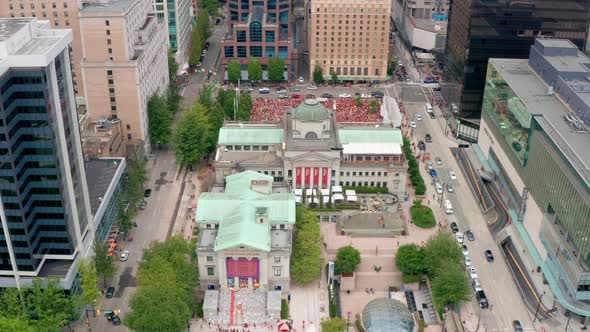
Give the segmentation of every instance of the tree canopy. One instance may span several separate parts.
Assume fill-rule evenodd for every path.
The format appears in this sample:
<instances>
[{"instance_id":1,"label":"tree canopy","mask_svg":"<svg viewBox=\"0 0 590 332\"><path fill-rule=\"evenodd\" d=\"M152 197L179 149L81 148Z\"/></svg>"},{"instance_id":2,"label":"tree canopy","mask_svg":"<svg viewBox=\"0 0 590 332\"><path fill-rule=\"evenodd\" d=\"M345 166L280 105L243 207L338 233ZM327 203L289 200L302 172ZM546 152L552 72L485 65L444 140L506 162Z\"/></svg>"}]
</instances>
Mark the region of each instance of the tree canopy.
<instances>
[{"instance_id":1,"label":"tree canopy","mask_svg":"<svg viewBox=\"0 0 590 332\"><path fill-rule=\"evenodd\" d=\"M210 124L207 114L207 110L204 106L197 103L185 112L176 129L174 137L175 151L177 162L182 165L194 165L198 163L201 157L209 151L212 143L209 141L210 129Z\"/></svg>"},{"instance_id":2,"label":"tree canopy","mask_svg":"<svg viewBox=\"0 0 590 332\"><path fill-rule=\"evenodd\" d=\"M323 83L323 72L322 68L318 65L317 64L314 68L313 73L313 80L316 85L319 85Z\"/></svg>"},{"instance_id":3,"label":"tree canopy","mask_svg":"<svg viewBox=\"0 0 590 332\"><path fill-rule=\"evenodd\" d=\"M321 270L325 264L321 249L322 241L318 219L315 213L304 207L298 207L297 210L295 240L292 253L291 266L291 276L296 284L304 285L318 279L321 275Z\"/></svg>"},{"instance_id":4,"label":"tree canopy","mask_svg":"<svg viewBox=\"0 0 590 332\"><path fill-rule=\"evenodd\" d=\"M248 77L250 81L261 81L262 79L262 67L258 59L254 58L252 59L251 59L248 65Z\"/></svg>"},{"instance_id":5,"label":"tree canopy","mask_svg":"<svg viewBox=\"0 0 590 332\"><path fill-rule=\"evenodd\" d=\"M169 110L167 103L166 98L158 95L159 94L153 94L148 101L147 110L148 108L149 130L150 140L152 144L164 144L168 143L171 137L171 126L173 117Z\"/></svg>"},{"instance_id":6,"label":"tree canopy","mask_svg":"<svg viewBox=\"0 0 590 332\"><path fill-rule=\"evenodd\" d=\"M331 80L333 84L336 84L338 81L338 75L334 70L331 74Z\"/></svg>"},{"instance_id":7,"label":"tree canopy","mask_svg":"<svg viewBox=\"0 0 590 332\"><path fill-rule=\"evenodd\" d=\"M346 330L347 329L347 325L346 321L341 318L336 317L327 320L323 320L321 323L321 331L324 332L342 332Z\"/></svg>"},{"instance_id":8,"label":"tree canopy","mask_svg":"<svg viewBox=\"0 0 590 332\"><path fill-rule=\"evenodd\" d=\"M209 32L210 27L209 22L209 14L210 14L208 10L200 10L197 18L197 22L193 29L191 33L191 45L190 50L189 63L194 66L200 62L201 56L202 51L209 36ZM216 3L215 11L217 11L218 5Z\"/></svg>"},{"instance_id":9,"label":"tree canopy","mask_svg":"<svg viewBox=\"0 0 590 332\"><path fill-rule=\"evenodd\" d=\"M428 274L434 276L441 270L445 269L447 261L456 262L460 264L463 262L463 255L461 249L457 244L456 240L450 234L443 232L439 232L428 240L424 248L425 260Z\"/></svg>"},{"instance_id":10,"label":"tree canopy","mask_svg":"<svg viewBox=\"0 0 590 332\"><path fill-rule=\"evenodd\" d=\"M95 265L93 260L87 259L83 259L79 261L79 268L78 270L80 275L82 292L79 298L81 305L88 305L93 306L95 305L100 293L97 287L98 280L98 276Z\"/></svg>"},{"instance_id":11,"label":"tree canopy","mask_svg":"<svg viewBox=\"0 0 590 332\"><path fill-rule=\"evenodd\" d=\"M338 249L335 264L335 272L338 274L348 274L353 273L361 262L361 258L359 250L351 246L346 246Z\"/></svg>"},{"instance_id":12,"label":"tree canopy","mask_svg":"<svg viewBox=\"0 0 590 332\"><path fill-rule=\"evenodd\" d=\"M471 297L471 286L467 275L463 267L458 264L447 264L433 279L431 285L434 298L438 305L454 304L455 305L465 301L469 301Z\"/></svg>"},{"instance_id":13,"label":"tree canopy","mask_svg":"<svg viewBox=\"0 0 590 332\"><path fill-rule=\"evenodd\" d=\"M269 59L268 70L268 80L272 81L273 82L279 82L284 80L285 63L284 59L276 57L275 58L271 58Z\"/></svg>"},{"instance_id":14,"label":"tree canopy","mask_svg":"<svg viewBox=\"0 0 590 332\"><path fill-rule=\"evenodd\" d=\"M237 83L241 76L241 66L238 61L234 59L235 60L231 60L227 67L228 79L229 81L233 83Z\"/></svg>"},{"instance_id":15,"label":"tree canopy","mask_svg":"<svg viewBox=\"0 0 590 332\"><path fill-rule=\"evenodd\" d=\"M94 257L94 263L96 271L98 277L103 279L103 283L105 288L107 287L107 280L113 277L116 271L116 267L114 264L114 259L110 256L108 256L109 250L107 244L100 242L96 241L94 244L94 248L95 252Z\"/></svg>"},{"instance_id":16,"label":"tree canopy","mask_svg":"<svg viewBox=\"0 0 590 332\"><path fill-rule=\"evenodd\" d=\"M396 254L396 259L395 263L399 270L403 273L404 282L414 282L419 280L426 271L425 255L423 250L415 244L407 244L399 247Z\"/></svg>"}]
</instances>

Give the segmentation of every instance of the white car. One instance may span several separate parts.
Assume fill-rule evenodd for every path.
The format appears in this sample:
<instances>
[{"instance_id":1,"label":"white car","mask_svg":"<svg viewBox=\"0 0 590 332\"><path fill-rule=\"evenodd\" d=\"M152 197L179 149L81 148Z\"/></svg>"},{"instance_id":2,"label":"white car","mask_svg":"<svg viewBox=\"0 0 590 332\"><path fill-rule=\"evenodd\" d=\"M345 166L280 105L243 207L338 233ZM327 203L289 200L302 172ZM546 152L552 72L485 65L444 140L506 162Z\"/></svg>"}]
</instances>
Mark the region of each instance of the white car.
<instances>
[{"instance_id":1,"label":"white car","mask_svg":"<svg viewBox=\"0 0 590 332\"><path fill-rule=\"evenodd\" d=\"M474 266L470 266L468 267L468 271L469 273L471 278L473 279L477 279L478 277L477 272L476 274L476 270Z\"/></svg>"},{"instance_id":2,"label":"white car","mask_svg":"<svg viewBox=\"0 0 590 332\"><path fill-rule=\"evenodd\" d=\"M361 98L363 99L367 99L372 97L368 94L361 94Z\"/></svg>"},{"instance_id":3,"label":"white car","mask_svg":"<svg viewBox=\"0 0 590 332\"><path fill-rule=\"evenodd\" d=\"M341 98L351 98L351 95L346 93L342 93L344 94L339 94L338 97Z\"/></svg>"},{"instance_id":4,"label":"white car","mask_svg":"<svg viewBox=\"0 0 590 332\"><path fill-rule=\"evenodd\" d=\"M124 262L128 260L129 256L129 251L126 250L122 252L120 257L119 260Z\"/></svg>"},{"instance_id":5,"label":"white car","mask_svg":"<svg viewBox=\"0 0 590 332\"><path fill-rule=\"evenodd\" d=\"M298 80L299 83L302 84L304 83L304 78L303 77L299 77Z\"/></svg>"},{"instance_id":6,"label":"white car","mask_svg":"<svg viewBox=\"0 0 590 332\"><path fill-rule=\"evenodd\" d=\"M283 88L279 88L278 90L277 88L277 94L285 94L287 93L287 89Z\"/></svg>"},{"instance_id":7,"label":"white car","mask_svg":"<svg viewBox=\"0 0 590 332\"><path fill-rule=\"evenodd\" d=\"M449 177L453 180L456 180L457 179L456 174L454 171L450 171L449 173Z\"/></svg>"},{"instance_id":8,"label":"white car","mask_svg":"<svg viewBox=\"0 0 590 332\"><path fill-rule=\"evenodd\" d=\"M477 278L472 280L472 285L475 291L476 292L484 290L482 289L480 281Z\"/></svg>"},{"instance_id":9,"label":"white car","mask_svg":"<svg viewBox=\"0 0 590 332\"><path fill-rule=\"evenodd\" d=\"M416 123L414 121L410 121L409 124L411 128L416 128Z\"/></svg>"},{"instance_id":10,"label":"white car","mask_svg":"<svg viewBox=\"0 0 590 332\"><path fill-rule=\"evenodd\" d=\"M465 265L468 267L472 266L472 262L470 257L469 256L465 256L464 259Z\"/></svg>"},{"instance_id":11,"label":"white car","mask_svg":"<svg viewBox=\"0 0 590 332\"><path fill-rule=\"evenodd\" d=\"M441 183L437 181L437 182L434 183L434 185L435 189L438 194L442 194L443 192L443 187Z\"/></svg>"},{"instance_id":12,"label":"white car","mask_svg":"<svg viewBox=\"0 0 590 332\"><path fill-rule=\"evenodd\" d=\"M455 234L456 239L458 243L462 245L464 241L464 238L463 233L458 232L458 233Z\"/></svg>"},{"instance_id":13,"label":"white car","mask_svg":"<svg viewBox=\"0 0 590 332\"><path fill-rule=\"evenodd\" d=\"M317 86L311 85L313 86L309 86L305 89L312 90L316 90L319 88Z\"/></svg>"},{"instance_id":14,"label":"white car","mask_svg":"<svg viewBox=\"0 0 590 332\"><path fill-rule=\"evenodd\" d=\"M463 256L469 256L469 252L466 246L464 245L463 244L462 249Z\"/></svg>"},{"instance_id":15,"label":"white car","mask_svg":"<svg viewBox=\"0 0 590 332\"><path fill-rule=\"evenodd\" d=\"M455 192L454 191L454 185L453 187L452 183L447 183L446 187L448 192L451 193Z\"/></svg>"},{"instance_id":16,"label":"white car","mask_svg":"<svg viewBox=\"0 0 590 332\"><path fill-rule=\"evenodd\" d=\"M426 166L429 171L433 169L434 168L432 162L428 161L426 165Z\"/></svg>"},{"instance_id":17,"label":"white car","mask_svg":"<svg viewBox=\"0 0 590 332\"><path fill-rule=\"evenodd\" d=\"M417 114L416 113L415 118L417 121L421 121L422 120L422 116L419 114Z\"/></svg>"}]
</instances>

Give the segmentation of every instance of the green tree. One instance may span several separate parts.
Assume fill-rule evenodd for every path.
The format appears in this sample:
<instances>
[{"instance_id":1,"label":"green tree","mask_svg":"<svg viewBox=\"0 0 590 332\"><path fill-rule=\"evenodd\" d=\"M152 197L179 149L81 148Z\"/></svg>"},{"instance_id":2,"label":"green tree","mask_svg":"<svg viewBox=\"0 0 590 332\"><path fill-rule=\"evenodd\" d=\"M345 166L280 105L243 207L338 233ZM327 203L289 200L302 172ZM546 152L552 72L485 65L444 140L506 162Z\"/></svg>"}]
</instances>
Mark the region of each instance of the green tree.
<instances>
[{"instance_id":1,"label":"green tree","mask_svg":"<svg viewBox=\"0 0 590 332\"><path fill-rule=\"evenodd\" d=\"M337 71L333 71L331 74L331 80L334 85L337 84L338 80L338 76L336 72Z\"/></svg>"},{"instance_id":2,"label":"green tree","mask_svg":"<svg viewBox=\"0 0 590 332\"><path fill-rule=\"evenodd\" d=\"M262 79L262 67L258 59L254 58L249 62L248 67L248 76L250 81L261 81Z\"/></svg>"},{"instance_id":3,"label":"green tree","mask_svg":"<svg viewBox=\"0 0 590 332\"><path fill-rule=\"evenodd\" d=\"M369 105L370 107L370 113L374 113L377 112L379 105L377 101L373 100L372 100Z\"/></svg>"},{"instance_id":4,"label":"green tree","mask_svg":"<svg viewBox=\"0 0 590 332\"><path fill-rule=\"evenodd\" d=\"M151 144L165 144L171 139L171 133L172 115L170 112L165 98L164 98L156 94L150 97L147 107L148 109L149 129Z\"/></svg>"},{"instance_id":5,"label":"green tree","mask_svg":"<svg viewBox=\"0 0 590 332\"><path fill-rule=\"evenodd\" d=\"M33 279L33 285L28 292L26 297L27 307L29 311L34 313L33 316L38 318L38 320L47 322L50 326L61 327L69 324L72 319L77 318L78 313L75 303L75 297L66 295L65 291L59 286L59 282L57 278L37 279Z\"/></svg>"},{"instance_id":6,"label":"green tree","mask_svg":"<svg viewBox=\"0 0 590 332\"><path fill-rule=\"evenodd\" d=\"M88 320L88 305L93 312L100 293L97 287L98 277L96 269L94 263L94 261L86 258L80 260L78 264L79 268L78 269L80 276L82 293L78 297L79 304L83 306L85 310L86 317Z\"/></svg>"},{"instance_id":7,"label":"green tree","mask_svg":"<svg viewBox=\"0 0 590 332\"><path fill-rule=\"evenodd\" d=\"M174 58L173 50L169 50L168 55L168 63L169 77L170 85L172 85L176 86L176 74L179 70L179 66L176 62Z\"/></svg>"},{"instance_id":8,"label":"green tree","mask_svg":"<svg viewBox=\"0 0 590 332\"><path fill-rule=\"evenodd\" d=\"M354 102L358 105L361 105L362 103L362 98L359 96L358 96L354 98Z\"/></svg>"},{"instance_id":9,"label":"green tree","mask_svg":"<svg viewBox=\"0 0 590 332\"><path fill-rule=\"evenodd\" d=\"M273 82L279 82L284 80L285 63L284 59L276 57L275 58L271 58L269 59L268 70L268 79Z\"/></svg>"},{"instance_id":10,"label":"green tree","mask_svg":"<svg viewBox=\"0 0 590 332\"><path fill-rule=\"evenodd\" d=\"M322 241L318 219L315 213L304 207L297 208L295 240L294 243L291 262L291 274L295 283L302 285L308 284L313 281L318 279L321 275L321 270L324 265L324 261L321 251Z\"/></svg>"},{"instance_id":11,"label":"green tree","mask_svg":"<svg viewBox=\"0 0 590 332\"><path fill-rule=\"evenodd\" d=\"M313 73L313 80L316 85L319 85L323 83L323 72L322 68L318 65L317 64L314 68Z\"/></svg>"},{"instance_id":12,"label":"green tree","mask_svg":"<svg viewBox=\"0 0 590 332\"><path fill-rule=\"evenodd\" d=\"M137 202L143 198L143 185L147 179L147 173L144 160L127 159L128 163L127 180L127 197L130 203L130 205L134 207Z\"/></svg>"},{"instance_id":13,"label":"green tree","mask_svg":"<svg viewBox=\"0 0 590 332\"><path fill-rule=\"evenodd\" d=\"M228 76L228 80L233 83L237 83L241 76L241 66L237 60L231 60L227 67Z\"/></svg>"},{"instance_id":14,"label":"green tree","mask_svg":"<svg viewBox=\"0 0 590 332\"><path fill-rule=\"evenodd\" d=\"M347 322L341 318L335 317L337 318L332 318L328 320L323 320L321 323L321 328L322 332L342 332L346 330L347 328Z\"/></svg>"},{"instance_id":15,"label":"green tree","mask_svg":"<svg viewBox=\"0 0 590 332\"><path fill-rule=\"evenodd\" d=\"M94 256L94 264L96 271L98 277L103 279L103 283L105 288L107 287L107 280L113 277L116 271L113 259L109 255L109 248L107 244L96 241L94 244L95 255Z\"/></svg>"},{"instance_id":16,"label":"green tree","mask_svg":"<svg viewBox=\"0 0 590 332\"><path fill-rule=\"evenodd\" d=\"M199 11L199 13L197 16L197 25L198 31L200 35L202 38L203 44L209 38L210 32L210 28L209 13L206 11Z\"/></svg>"},{"instance_id":17,"label":"green tree","mask_svg":"<svg viewBox=\"0 0 590 332\"><path fill-rule=\"evenodd\" d=\"M246 93L241 93L240 96L240 101L238 110L237 119L240 121L249 121L251 113L252 107L252 102L250 94Z\"/></svg>"},{"instance_id":18,"label":"green tree","mask_svg":"<svg viewBox=\"0 0 590 332\"><path fill-rule=\"evenodd\" d=\"M202 104L204 106L208 109L211 109L214 105L213 94L214 96L214 86L210 84L208 84L203 86L199 92L198 101L198 103Z\"/></svg>"},{"instance_id":19,"label":"green tree","mask_svg":"<svg viewBox=\"0 0 590 332\"><path fill-rule=\"evenodd\" d=\"M424 248L427 270L428 274L435 277L443 270L447 268L446 263L449 262L453 262L458 265L462 264L463 256L461 249L457 244L456 240L448 233L440 231L428 240Z\"/></svg>"},{"instance_id":20,"label":"green tree","mask_svg":"<svg viewBox=\"0 0 590 332\"><path fill-rule=\"evenodd\" d=\"M427 265L426 267L425 255L422 249L415 244L406 244L408 245L403 245L398 248L395 260L396 265L403 274L404 282L411 282L418 281L426 271Z\"/></svg>"},{"instance_id":21,"label":"green tree","mask_svg":"<svg viewBox=\"0 0 590 332\"><path fill-rule=\"evenodd\" d=\"M0 314L9 317L17 317L21 319L27 319L28 313L26 310L26 304L22 301L25 299L24 294L20 293L17 288L4 288L0 296Z\"/></svg>"},{"instance_id":22,"label":"green tree","mask_svg":"<svg viewBox=\"0 0 590 332\"><path fill-rule=\"evenodd\" d=\"M447 304L457 305L464 301L469 301L471 297L471 286L467 275L462 266L453 262L450 262L443 258L441 262L445 268L440 270L436 277L433 278L432 283L432 287L433 297L436 301L437 306L441 307Z\"/></svg>"},{"instance_id":23,"label":"green tree","mask_svg":"<svg viewBox=\"0 0 590 332\"><path fill-rule=\"evenodd\" d=\"M335 263L335 272L338 274L349 274L354 272L360 263L361 259L360 252L355 248L351 246L346 246L338 249L337 255Z\"/></svg>"},{"instance_id":24,"label":"green tree","mask_svg":"<svg viewBox=\"0 0 590 332\"><path fill-rule=\"evenodd\" d=\"M218 15L218 12L220 5L218 0L203 0L202 7L204 9L208 12L208 14L212 16L217 15Z\"/></svg>"},{"instance_id":25,"label":"green tree","mask_svg":"<svg viewBox=\"0 0 590 332\"><path fill-rule=\"evenodd\" d=\"M192 66L196 66L200 61L203 48L204 41L199 29L196 26L191 33L191 44L189 62Z\"/></svg>"},{"instance_id":26,"label":"green tree","mask_svg":"<svg viewBox=\"0 0 590 332\"><path fill-rule=\"evenodd\" d=\"M135 210L129 209L125 209L123 202L118 202L117 209L118 209L117 220L117 224L119 227L119 229L123 235L124 239L126 239L130 230L137 225L134 221L135 215Z\"/></svg>"},{"instance_id":27,"label":"green tree","mask_svg":"<svg viewBox=\"0 0 590 332\"><path fill-rule=\"evenodd\" d=\"M59 331L59 328L48 326L43 326L38 322L29 320L25 318L0 315L0 331L13 331L26 332L49 331Z\"/></svg>"},{"instance_id":28,"label":"green tree","mask_svg":"<svg viewBox=\"0 0 590 332\"><path fill-rule=\"evenodd\" d=\"M207 115L207 110L201 104L196 104L187 110L178 124L174 137L176 159L182 166L194 165L198 163L203 154L208 152L212 143L209 139L210 133L210 124Z\"/></svg>"}]
</instances>

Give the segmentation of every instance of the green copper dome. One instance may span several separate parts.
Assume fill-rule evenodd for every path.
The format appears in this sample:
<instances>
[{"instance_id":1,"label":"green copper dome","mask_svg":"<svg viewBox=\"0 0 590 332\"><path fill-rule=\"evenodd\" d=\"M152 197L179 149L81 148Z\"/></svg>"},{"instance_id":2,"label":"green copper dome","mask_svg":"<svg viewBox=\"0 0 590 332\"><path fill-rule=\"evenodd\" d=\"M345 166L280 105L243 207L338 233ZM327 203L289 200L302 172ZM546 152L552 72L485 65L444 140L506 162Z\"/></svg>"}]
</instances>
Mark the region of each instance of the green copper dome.
<instances>
[{"instance_id":1,"label":"green copper dome","mask_svg":"<svg viewBox=\"0 0 590 332\"><path fill-rule=\"evenodd\" d=\"M315 99L307 99L300 105L296 109L292 111L293 118L298 119L304 121L320 121L329 118L331 114L330 111L319 102Z\"/></svg>"}]
</instances>

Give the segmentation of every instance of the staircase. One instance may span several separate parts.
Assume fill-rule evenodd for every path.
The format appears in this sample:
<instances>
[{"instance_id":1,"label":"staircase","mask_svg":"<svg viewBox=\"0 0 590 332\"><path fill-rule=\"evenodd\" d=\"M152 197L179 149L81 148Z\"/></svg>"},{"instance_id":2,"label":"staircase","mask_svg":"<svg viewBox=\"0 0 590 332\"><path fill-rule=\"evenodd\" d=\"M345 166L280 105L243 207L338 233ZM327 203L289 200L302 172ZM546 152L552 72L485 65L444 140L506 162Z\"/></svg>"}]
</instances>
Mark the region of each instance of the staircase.
<instances>
[{"instance_id":1,"label":"staircase","mask_svg":"<svg viewBox=\"0 0 590 332\"><path fill-rule=\"evenodd\" d=\"M425 280L422 280L419 285L419 289L422 293L424 296L425 301L427 304L427 308L426 310L431 322L437 322L439 321L438 316L434 307L432 297L429 286Z\"/></svg>"}]
</instances>

